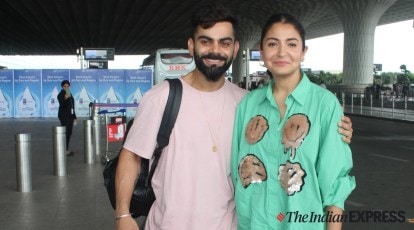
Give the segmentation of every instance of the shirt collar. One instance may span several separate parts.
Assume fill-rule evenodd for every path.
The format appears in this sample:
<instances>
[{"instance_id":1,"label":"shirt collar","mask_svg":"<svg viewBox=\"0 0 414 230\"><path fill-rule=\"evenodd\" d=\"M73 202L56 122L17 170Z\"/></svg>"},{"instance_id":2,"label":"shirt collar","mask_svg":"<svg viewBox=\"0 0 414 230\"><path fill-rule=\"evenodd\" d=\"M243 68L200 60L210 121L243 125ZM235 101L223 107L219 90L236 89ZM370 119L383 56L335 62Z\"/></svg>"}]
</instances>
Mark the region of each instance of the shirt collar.
<instances>
[{"instance_id":1,"label":"shirt collar","mask_svg":"<svg viewBox=\"0 0 414 230\"><path fill-rule=\"evenodd\" d=\"M297 86L289 96L290 96L301 105L305 105L304 104L310 92L310 87L311 83L309 79L305 73L302 74L302 78L301 80ZM267 85L266 94L261 94L264 95L260 98L258 98L258 102L264 102L265 100L274 101L272 89L273 83L274 85L274 80L273 80Z\"/></svg>"}]
</instances>

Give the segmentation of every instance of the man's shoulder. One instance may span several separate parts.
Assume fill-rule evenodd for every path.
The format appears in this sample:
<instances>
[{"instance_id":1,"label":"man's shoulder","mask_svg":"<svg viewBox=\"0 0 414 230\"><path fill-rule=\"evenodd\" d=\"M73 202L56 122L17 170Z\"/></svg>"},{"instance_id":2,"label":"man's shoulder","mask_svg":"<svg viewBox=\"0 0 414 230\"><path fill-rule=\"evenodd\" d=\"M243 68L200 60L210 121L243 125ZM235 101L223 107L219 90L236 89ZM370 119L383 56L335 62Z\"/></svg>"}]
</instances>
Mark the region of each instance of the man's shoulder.
<instances>
[{"instance_id":1,"label":"man's shoulder","mask_svg":"<svg viewBox=\"0 0 414 230\"><path fill-rule=\"evenodd\" d=\"M157 98L164 97L164 95L167 95L169 91L169 85L167 81L163 81L155 85L146 92L143 96L143 97L150 98Z\"/></svg>"},{"instance_id":2,"label":"man's shoulder","mask_svg":"<svg viewBox=\"0 0 414 230\"><path fill-rule=\"evenodd\" d=\"M235 96L238 101L240 101L248 92L248 91L230 82L225 83L229 85L229 89L230 89L229 91Z\"/></svg>"}]
</instances>

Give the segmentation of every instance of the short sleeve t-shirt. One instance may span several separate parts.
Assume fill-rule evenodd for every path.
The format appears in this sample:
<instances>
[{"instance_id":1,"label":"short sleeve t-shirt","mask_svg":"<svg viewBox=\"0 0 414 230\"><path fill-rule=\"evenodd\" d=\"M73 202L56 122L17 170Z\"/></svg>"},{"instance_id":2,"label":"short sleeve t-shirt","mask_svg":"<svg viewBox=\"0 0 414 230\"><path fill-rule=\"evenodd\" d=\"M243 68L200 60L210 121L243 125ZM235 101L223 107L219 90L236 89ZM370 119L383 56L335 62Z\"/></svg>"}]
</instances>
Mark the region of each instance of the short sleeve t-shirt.
<instances>
[{"instance_id":1,"label":"short sleeve t-shirt","mask_svg":"<svg viewBox=\"0 0 414 230\"><path fill-rule=\"evenodd\" d=\"M236 107L246 92L226 80L223 87L214 92L202 92L195 89L181 79L183 86L183 96L178 116L170 137L169 145L164 149L152 180L156 200L153 205L147 219L146 229L167 229L176 230L211 229L217 230L236 229L236 224L234 201L233 195L234 191L230 175L230 168L231 140ZM156 137L167 99L169 86L167 82L163 82L146 93L139 104L135 120L123 147L145 158L151 158L156 144ZM213 152L213 146L216 146L217 151Z\"/></svg>"}]
</instances>

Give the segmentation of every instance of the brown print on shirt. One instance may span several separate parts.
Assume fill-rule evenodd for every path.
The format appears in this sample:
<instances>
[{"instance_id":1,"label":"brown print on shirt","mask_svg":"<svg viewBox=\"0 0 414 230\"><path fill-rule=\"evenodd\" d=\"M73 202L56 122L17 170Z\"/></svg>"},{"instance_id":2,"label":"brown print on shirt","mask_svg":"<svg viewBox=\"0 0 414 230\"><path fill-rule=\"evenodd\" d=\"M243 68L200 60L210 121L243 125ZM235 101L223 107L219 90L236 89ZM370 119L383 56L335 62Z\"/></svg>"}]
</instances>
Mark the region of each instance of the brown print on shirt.
<instances>
[{"instance_id":1,"label":"brown print on shirt","mask_svg":"<svg viewBox=\"0 0 414 230\"><path fill-rule=\"evenodd\" d=\"M241 182L244 188L246 188L252 183L261 183L261 182L266 180L267 178L267 174L266 169L262 161L256 156L252 154L248 154L240 161L239 166L239 176L241 180Z\"/></svg>"},{"instance_id":2,"label":"brown print on shirt","mask_svg":"<svg viewBox=\"0 0 414 230\"><path fill-rule=\"evenodd\" d=\"M261 140L264 136L269 127L268 123L266 119L266 118L261 115L256 115L255 117L251 118L251 119L247 125L246 129L245 134L246 141L250 144L254 144Z\"/></svg>"},{"instance_id":3,"label":"brown print on shirt","mask_svg":"<svg viewBox=\"0 0 414 230\"><path fill-rule=\"evenodd\" d=\"M299 163L293 163L287 160L286 164L281 164L279 167L279 171L278 178L281 184L281 185L287 194L289 196L293 195L297 192L301 191L304 184L304 178L306 175L306 173Z\"/></svg>"},{"instance_id":4,"label":"brown print on shirt","mask_svg":"<svg viewBox=\"0 0 414 230\"><path fill-rule=\"evenodd\" d=\"M295 158L296 151L299 146L300 146L304 139L307 135L310 129L311 124L307 116L303 114L295 114L291 116L290 116L286 122L283 128L283 133L282 142L284 146L284 150L286 154L288 150L291 150L291 154L290 158L293 159Z\"/></svg>"}]
</instances>

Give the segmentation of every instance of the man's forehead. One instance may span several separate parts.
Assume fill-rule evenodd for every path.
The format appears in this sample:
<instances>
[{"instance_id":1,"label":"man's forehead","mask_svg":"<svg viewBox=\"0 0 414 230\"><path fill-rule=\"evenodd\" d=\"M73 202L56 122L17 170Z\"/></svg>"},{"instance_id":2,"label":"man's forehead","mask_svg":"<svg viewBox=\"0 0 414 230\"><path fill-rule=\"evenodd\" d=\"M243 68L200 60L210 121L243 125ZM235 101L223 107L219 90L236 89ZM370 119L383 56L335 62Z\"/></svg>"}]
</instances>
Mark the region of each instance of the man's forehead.
<instances>
[{"instance_id":1,"label":"man's forehead","mask_svg":"<svg viewBox=\"0 0 414 230\"><path fill-rule=\"evenodd\" d=\"M199 25L196 31L195 36L196 39L200 37L207 37L216 40L231 38L234 40L234 31L233 26L231 23L227 22L221 22L214 24L212 27L205 29L200 26Z\"/></svg>"}]
</instances>

